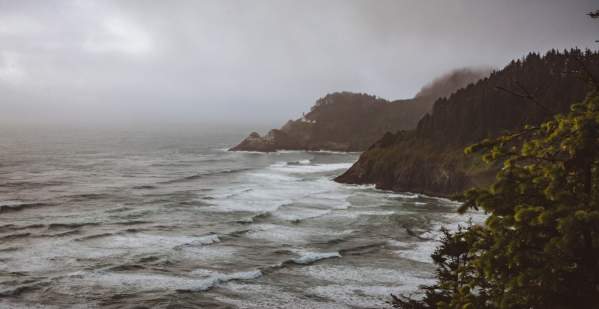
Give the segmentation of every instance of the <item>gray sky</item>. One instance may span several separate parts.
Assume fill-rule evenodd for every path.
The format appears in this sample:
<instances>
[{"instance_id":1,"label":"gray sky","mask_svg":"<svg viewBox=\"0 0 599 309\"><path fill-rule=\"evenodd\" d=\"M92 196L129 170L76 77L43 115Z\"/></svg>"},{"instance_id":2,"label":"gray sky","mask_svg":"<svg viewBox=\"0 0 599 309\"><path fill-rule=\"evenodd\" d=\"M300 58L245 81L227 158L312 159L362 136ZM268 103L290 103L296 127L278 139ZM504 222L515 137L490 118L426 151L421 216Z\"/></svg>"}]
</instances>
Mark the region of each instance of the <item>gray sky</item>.
<instances>
[{"instance_id":1,"label":"gray sky","mask_svg":"<svg viewBox=\"0 0 599 309\"><path fill-rule=\"evenodd\" d=\"M596 49L595 39L599 39L599 24L583 14L599 7L597 1L585 0L361 0L296 0L134 1L52 1L0 0L0 121L4 124L86 123L103 124L148 123L214 124L231 122L273 125L298 116L309 108L317 98L329 92L344 90L369 93L390 99L409 98L431 79L454 68L469 66L501 66L531 51L543 51L551 48L588 47Z\"/></svg>"}]
</instances>

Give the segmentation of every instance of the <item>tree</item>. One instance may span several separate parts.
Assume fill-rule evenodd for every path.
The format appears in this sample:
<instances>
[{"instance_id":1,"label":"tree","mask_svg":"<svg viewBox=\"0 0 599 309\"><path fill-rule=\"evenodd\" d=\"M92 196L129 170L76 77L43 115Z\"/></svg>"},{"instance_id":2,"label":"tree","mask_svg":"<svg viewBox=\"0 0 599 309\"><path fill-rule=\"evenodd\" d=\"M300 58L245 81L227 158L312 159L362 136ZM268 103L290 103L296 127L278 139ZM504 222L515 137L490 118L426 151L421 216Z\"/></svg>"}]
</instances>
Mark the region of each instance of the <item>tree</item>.
<instances>
[{"instance_id":1,"label":"tree","mask_svg":"<svg viewBox=\"0 0 599 309\"><path fill-rule=\"evenodd\" d=\"M438 282L430 286L421 286L424 297L421 299L392 295L394 306L405 309L424 309L446 307L458 300L462 301L466 291L468 291L470 282L477 280L478 274L471 264L475 256L470 255L469 246L475 239L476 232L478 228L470 224L467 228L459 226L457 231L453 233L445 229L442 229L441 245L435 251L431 256L434 262L437 266L436 275ZM470 299L471 302L476 303L477 299Z\"/></svg>"},{"instance_id":2,"label":"tree","mask_svg":"<svg viewBox=\"0 0 599 309\"><path fill-rule=\"evenodd\" d=\"M397 297L394 303L398 308L599 308L599 91L592 91L584 102L572 106L572 111L535 127L527 127L520 131L482 142L467 149L468 153L481 152L487 162L504 162L494 185L489 188L477 188L468 191L462 196L464 203L460 210L481 209L490 215L483 226L470 226L453 233L446 232L441 244L433 257L437 267L437 284L423 288L426 296L421 300Z\"/></svg>"},{"instance_id":3,"label":"tree","mask_svg":"<svg viewBox=\"0 0 599 309\"><path fill-rule=\"evenodd\" d=\"M599 308L599 86L591 72L581 67L594 87L583 102L573 105L570 112L560 115L538 126L528 126L519 131L483 141L466 149L466 153L481 153L487 163L501 163L503 167L497 175L496 181L490 188L475 188L464 193L461 197L464 202L461 212L471 209L483 210L489 215L484 225L471 225L454 233L445 232L440 246L433 257L437 270L437 284L422 287L424 295L421 299L394 297L393 306L406 309L451 308Z\"/></svg>"}]
</instances>

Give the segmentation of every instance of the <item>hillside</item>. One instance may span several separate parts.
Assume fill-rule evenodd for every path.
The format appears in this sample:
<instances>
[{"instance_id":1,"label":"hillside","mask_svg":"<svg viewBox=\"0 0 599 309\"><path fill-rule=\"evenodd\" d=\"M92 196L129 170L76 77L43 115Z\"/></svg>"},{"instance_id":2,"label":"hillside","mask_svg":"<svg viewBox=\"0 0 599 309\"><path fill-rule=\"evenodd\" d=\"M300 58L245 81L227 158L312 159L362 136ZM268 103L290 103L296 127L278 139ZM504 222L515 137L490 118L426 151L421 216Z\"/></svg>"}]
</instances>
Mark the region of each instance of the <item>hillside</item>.
<instances>
[{"instance_id":1,"label":"hillside","mask_svg":"<svg viewBox=\"0 0 599 309\"><path fill-rule=\"evenodd\" d=\"M364 151L381 136L387 132L393 132L415 128L419 119L429 111L436 99L448 96L456 90L480 79L489 74L488 70L461 69L450 73L435 80L425 87L412 99L389 101L372 95L347 92L340 92L329 94L317 100L311 110L300 119L288 121L281 129L273 129L263 137L254 131L238 145L229 150L235 151L262 151L267 152L279 150L323 150L346 151Z\"/></svg>"},{"instance_id":2,"label":"hillside","mask_svg":"<svg viewBox=\"0 0 599 309\"><path fill-rule=\"evenodd\" d=\"M476 185L486 185L490 183L496 170L486 166L475 157L467 157L462 153L465 147L480 140L522 127L527 124L537 124L569 109L570 105L583 99L589 89L582 77L585 70L591 70L596 76L599 70L599 53L589 51L571 50L562 52L552 51L543 56L533 53L522 59L513 61L500 71L494 72L487 78L458 91L449 97L440 99L435 102L431 113L426 115L419 121L415 130L386 134L369 148L348 171L335 179L339 182L358 184L373 184L382 189L424 193L433 195L450 196Z\"/></svg>"}]
</instances>

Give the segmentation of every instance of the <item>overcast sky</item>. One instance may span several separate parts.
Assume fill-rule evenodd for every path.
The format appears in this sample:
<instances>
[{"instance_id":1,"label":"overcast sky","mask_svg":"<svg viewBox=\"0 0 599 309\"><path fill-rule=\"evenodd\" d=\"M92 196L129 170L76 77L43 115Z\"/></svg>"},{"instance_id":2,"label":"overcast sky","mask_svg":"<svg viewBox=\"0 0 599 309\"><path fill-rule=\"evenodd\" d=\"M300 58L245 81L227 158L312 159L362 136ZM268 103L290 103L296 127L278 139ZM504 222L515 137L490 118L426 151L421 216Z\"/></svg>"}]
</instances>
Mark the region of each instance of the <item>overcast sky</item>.
<instances>
[{"instance_id":1,"label":"overcast sky","mask_svg":"<svg viewBox=\"0 0 599 309\"><path fill-rule=\"evenodd\" d=\"M470 66L500 66L531 51L544 51L551 48L587 47L597 49L594 39L599 39L599 23L585 16L588 11L599 8L599 3L591 0L393 0L342 0L148 1L142 0L104 1L46 1L0 0L0 121L5 124L58 123L90 123L103 124L148 123L226 124L234 122L271 125L299 116L318 98L329 92L344 90L369 93L390 99L411 98L424 83L454 68Z\"/></svg>"}]
</instances>

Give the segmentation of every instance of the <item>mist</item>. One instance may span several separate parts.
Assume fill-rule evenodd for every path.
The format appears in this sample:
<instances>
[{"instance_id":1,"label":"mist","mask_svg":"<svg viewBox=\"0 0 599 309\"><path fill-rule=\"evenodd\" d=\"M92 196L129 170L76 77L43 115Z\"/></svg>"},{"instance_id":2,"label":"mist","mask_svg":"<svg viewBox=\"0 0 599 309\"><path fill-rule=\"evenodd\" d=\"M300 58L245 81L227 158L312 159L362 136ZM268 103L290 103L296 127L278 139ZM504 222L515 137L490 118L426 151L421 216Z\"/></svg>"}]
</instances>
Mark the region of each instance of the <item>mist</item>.
<instances>
[{"instance_id":1,"label":"mist","mask_svg":"<svg viewBox=\"0 0 599 309\"><path fill-rule=\"evenodd\" d=\"M179 1L159 2L137 1L0 1L0 122L4 125L19 125L178 126L273 126L300 115L310 107L317 98L334 91L366 92L389 99L410 98L434 79L456 68L469 67L501 67L512 59L524 56L527 52L576 47L596 49L597 25L584 15L597 7L594 1L507 0L503 1L458 0L452 1L273 1Z\"/></svg>"}]
</instances>

